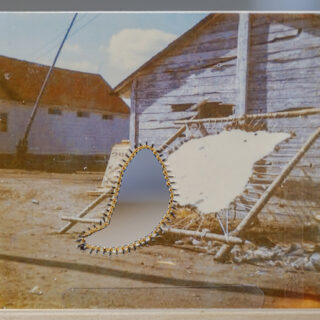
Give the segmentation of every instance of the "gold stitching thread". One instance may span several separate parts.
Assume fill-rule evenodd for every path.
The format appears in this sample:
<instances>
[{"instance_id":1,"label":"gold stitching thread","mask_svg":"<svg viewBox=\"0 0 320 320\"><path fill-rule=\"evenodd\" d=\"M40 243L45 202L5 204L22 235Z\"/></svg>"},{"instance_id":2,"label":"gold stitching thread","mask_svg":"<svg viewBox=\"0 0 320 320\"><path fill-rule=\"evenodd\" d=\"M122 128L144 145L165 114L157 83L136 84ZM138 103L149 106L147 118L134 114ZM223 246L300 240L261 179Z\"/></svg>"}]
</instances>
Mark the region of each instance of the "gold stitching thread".
<instances>
[{"instance_id":1,"label":"gold stitching thread","mask_svg":"<svg viewBox=\"0 0 320 320\"><path fill-rule=\"evenodd\" d=\"M116 185L113 189L114 192L112 198L110 206L107 212L107 215L104 222L100 220L100 224L98 226L92 227L88 231L84 232L80 235L81 239L81 245L84 245L83 249L91 249L90 254L93 250L97 252L103 251L103 253L110 253L108 254L114 253L118 254L120 252L124 253L130 250L141 246L146 244L153 238L161 231L161 227L166 221L170 221L171 212L173 212L173 207L174 194L165 164L158 152L154 147L147 145L141 145L133 150L130 155L124 163L121 168ZM131 161L140 150L147 149L151 150L156 158L160 163L162 167L165 180L169 190L170 198L167 211L166 213L159 223L150 234L130 244L114 248L108 248L99 246L95 246L87 244L85 238L93 233L103 229L104 228L109 225L113 212L117 202L117 198L119 193L122 180L124 172Z\"/></svg>"}]
</instances>

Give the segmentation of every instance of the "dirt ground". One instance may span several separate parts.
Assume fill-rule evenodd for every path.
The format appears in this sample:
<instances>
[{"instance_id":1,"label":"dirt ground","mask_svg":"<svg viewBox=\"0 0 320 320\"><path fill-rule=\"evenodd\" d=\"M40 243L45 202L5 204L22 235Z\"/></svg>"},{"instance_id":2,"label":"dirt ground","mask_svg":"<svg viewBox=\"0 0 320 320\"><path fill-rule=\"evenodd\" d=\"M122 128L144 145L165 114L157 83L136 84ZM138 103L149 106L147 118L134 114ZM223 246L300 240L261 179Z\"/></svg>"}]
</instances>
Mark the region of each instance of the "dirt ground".
<instances>
[{"instance_id":1,"label":"dirt ground","mask_svg":"<svg viewBox=\"0 0 320 320\"><path fill-rule=\"evenodd\" d=\"M199 252L189 247L180 247L164 238L149 246L128 255L107 257L100 255L89 256L88 252L82 252L76 248L75 240L78 232L83 229L84 225L77 225L66 234L60 235L56 232L66 223L60 220L62 215L74 215L86 206L93 199L86 191L95 190L101 182L103 173L87 173L63 174L14 170L0 170L0 242L0 308L168 308L255 307L320 307L320 280L319 273L302 271L289 271L279 267L268 267L264 268L249 264L214 263L212 255Z\"/></svg>"}]
</instances>

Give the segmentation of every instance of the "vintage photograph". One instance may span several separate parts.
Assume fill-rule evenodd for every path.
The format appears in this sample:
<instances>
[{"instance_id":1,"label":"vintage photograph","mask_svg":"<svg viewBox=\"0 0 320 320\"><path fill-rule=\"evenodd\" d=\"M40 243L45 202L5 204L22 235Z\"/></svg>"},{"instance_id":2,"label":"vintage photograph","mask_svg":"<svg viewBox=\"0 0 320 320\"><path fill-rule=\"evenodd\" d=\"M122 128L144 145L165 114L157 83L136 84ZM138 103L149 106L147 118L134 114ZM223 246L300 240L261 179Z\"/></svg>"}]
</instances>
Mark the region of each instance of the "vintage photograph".
<instances>
[{"instance_id":1,"label":"vintage photograph","mask_svg":"<svg viewBox=\"0 0 320 320\"><path fill-rule=\"evenodd\" d=\"M0 13L0 219L0 309L39 309L102 308L106 309L203 308L320 308L320 13L182 12L138 12Z\"/></svg>"}]
</instances>

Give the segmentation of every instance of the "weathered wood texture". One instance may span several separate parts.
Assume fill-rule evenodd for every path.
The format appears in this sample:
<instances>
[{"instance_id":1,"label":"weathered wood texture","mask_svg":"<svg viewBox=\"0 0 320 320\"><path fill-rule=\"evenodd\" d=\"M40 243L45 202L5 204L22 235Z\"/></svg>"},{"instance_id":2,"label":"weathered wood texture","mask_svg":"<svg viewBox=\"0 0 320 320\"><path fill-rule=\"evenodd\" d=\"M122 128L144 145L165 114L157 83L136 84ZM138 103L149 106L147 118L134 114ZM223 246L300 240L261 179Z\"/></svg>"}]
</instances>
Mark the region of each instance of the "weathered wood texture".
<instances>
[{"instance_id":1,"label":"weathered wood texture","mask_svg":"<svg viewBox=\"0 0 320 320\"><path fill-rule=\"evenodd\" d=\"M155 62L154 66L139 76L139 86L135 96L137 127L137 140L142 142L147 140L159 145L179 128L173 121L191 118L195 114L190 111L173 112L172 104L196 103L206 98L210 101L216 101L228 104L237 104L239 97L236 75L240 60L238 53L239 47L238 31L250 31L248 74L247 113L271 112L308 106L320 107L319 90L320 81L318 75L320 71L320 16L309 14L273 14L269 15L251 14L248 22L239 27L239 16L235 14L224 14L212 20L208 25L194 33L193 37L179 48L172 51L165 57ZM215 132L215 128L211 128L208 124L206 128L210 134ZM236 108L236 114L240 111Z\"/></svg>"},{"instance_id":2,"label":"weathered wood texture","mask_svg":"<svg viewBox=\"0 0 320 320\"><path fill-rule=\"evenodd\" d=\"M181 127L175 121L189 119L195 115L195 111L185 110L173 111L172 104L197 103L204 99L209 101L236 105L239 98L236 77L237 67L238 31L239 17L235 14L225 14L216 19L194 34L193 38L161 60L157 61L153 69L139 76L139 87L136 94L137 140L141 142L149 141L159 146L177 131ZM250 38L248 71L247 112L252 114L282 111L289 109L312 107L320 108L320 16L309 14L250 14ZM316 141L290 174L287 180L268 203L259 216L265 219L289 222L296 221L297 225L314 220L314 216L319 213L320 201L320 142ZM269 119L261 121L253 121L252 126L262 124L271 132L296 132L296 137L280 144L280 150L274 152L255 164L253 174L241 199L236 202L236 217L244 217L260 196L262 191L269 186L286 164L320 124L320 115L313 116L284 119ZM176 145L189 136L202 136L199 124L190 124L180 138L175 141ZM204 123L203 126L209 134L219 133L227 123Z\"/></svg>"},{"instance_id":3,"label":"weathered wood texture","mask_svg":"<svg viewBox=\"0 0 320 320\"><path fill-rule=\"evenodd\" d=\"M268 112L272 112L292 108L298 108L303 106L320 107L319 75L320 59L320 19L318 15L307 14L295 15L286 14L266 15L257 15L252 15L251 22L251 42L249 74L248 109L249 113Z\"/></svg>"},{"instance_id":4,"label":"weathered wood texture","mask_svg":"<svg viewBox=\"0 0 320 320\"><path fill-rule=\"evenodd\" d=\"M237 59L237 69L236 80L238 92L237 103L237 108L236 110L238 115L242 115L247 113L247 89L248 79L249 57L250 35L250 17L249 13L239 13L238 36Z\"/></svg>"},{"instance_id":5,"label":"weathered wood texture","mask_svg":"<svg viewBox=\"0 0 320 320\"><path fill-rule=\"evenodd\" d=\"M177 131L181 127L172 123L176 120L190 118L195 115L195 111L173 111L171 105L188 103L194 104L206 99L219 102L233 104L236 98L235 74L236 70L238 14L227 14L212 21L206 28L202 29L180 48L155 64L153 69L138 77L139 85L136 95L136 116L138 124L137 139L140 143L147 141L159 146Z\"/></svg>"},{"instance_id":6,"label":"weathered wood texture","mask_svg":"<svg viewBox=\"0 0 320 320\"><path fill-rule=\"evenodd\" d=\"M260 221L285 225L292 227L302 227L316 224L315 216L318 214L320 205L320 139L318 138L300 160L294 167L284 182L276 189L268 203L262 209L258 217ZM244 218L255 204L261 197L263 193L279 175L283 169L299 150L312 134L320 125L320 115L313 115L308 117L273 119L267 122L268 130L272 132L294 132L296 135L287 140L282 142L268 155L254 164L252 174L244 191L231 207L233 210L233 216L240 220Z\"/></svg>"}]
</instances>

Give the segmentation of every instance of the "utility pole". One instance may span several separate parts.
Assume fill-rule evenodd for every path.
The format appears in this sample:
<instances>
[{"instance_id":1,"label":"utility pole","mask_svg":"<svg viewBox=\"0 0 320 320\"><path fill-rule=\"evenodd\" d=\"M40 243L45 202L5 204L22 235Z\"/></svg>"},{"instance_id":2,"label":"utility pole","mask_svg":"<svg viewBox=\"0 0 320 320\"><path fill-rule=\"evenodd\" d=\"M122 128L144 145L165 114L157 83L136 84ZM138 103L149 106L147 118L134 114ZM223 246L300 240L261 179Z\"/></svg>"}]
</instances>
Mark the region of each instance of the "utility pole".
<instances>
[{"instance_id":1,"label":"utility pole","mask_svg":"<svg viewBox=\"0 0 320 320\"><path fill-rule=\"evenodd\" d=\"M34 119L36 115L41 98L46 88L49 79L54 68L61 51L66 40L74 23L78 13L75 13L65 35L62 41L56 54L52 64L44 80L36 100L33 107L24 135L22 139L20 139L16 147L16 160L18 167L22 166L25 157L28 151L28 138Z\"/></svg>"}]
</instances>

